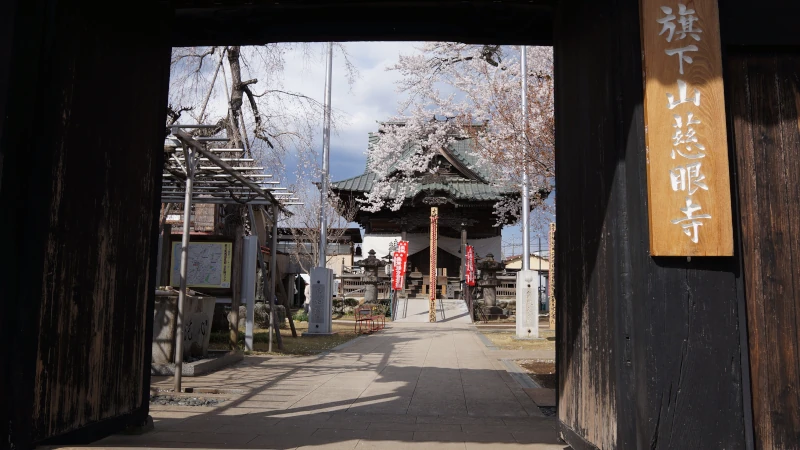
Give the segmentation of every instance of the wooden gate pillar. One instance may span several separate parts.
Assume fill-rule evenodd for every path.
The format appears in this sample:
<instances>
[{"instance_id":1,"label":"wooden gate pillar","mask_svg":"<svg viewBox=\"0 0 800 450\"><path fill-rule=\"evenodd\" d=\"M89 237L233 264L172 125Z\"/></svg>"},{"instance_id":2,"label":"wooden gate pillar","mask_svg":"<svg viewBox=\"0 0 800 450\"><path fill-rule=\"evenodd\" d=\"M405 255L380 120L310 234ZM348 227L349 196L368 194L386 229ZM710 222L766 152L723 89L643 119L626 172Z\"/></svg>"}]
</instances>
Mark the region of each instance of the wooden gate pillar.
<instances>
[{"instance_id":1,"label":"wooden gate pillar","mask_svg":"<svg viewBox=\"0 0 800 450\"><path fill-rule=\"evenodd\" d=\"M558 1L555 23L555 75L557 220L555 256L557 315L558 420L560 433L575 450L589 446L605 449L640 448L665 449L688 444L693 448L744 449L745 441L738 303L741 292L736 257L695 258L657 257L650 256L646 167L648 158L644 140L642 58L639 0ZM678 1L667 2L678 12Z\"/></svg>"}]
</instances>

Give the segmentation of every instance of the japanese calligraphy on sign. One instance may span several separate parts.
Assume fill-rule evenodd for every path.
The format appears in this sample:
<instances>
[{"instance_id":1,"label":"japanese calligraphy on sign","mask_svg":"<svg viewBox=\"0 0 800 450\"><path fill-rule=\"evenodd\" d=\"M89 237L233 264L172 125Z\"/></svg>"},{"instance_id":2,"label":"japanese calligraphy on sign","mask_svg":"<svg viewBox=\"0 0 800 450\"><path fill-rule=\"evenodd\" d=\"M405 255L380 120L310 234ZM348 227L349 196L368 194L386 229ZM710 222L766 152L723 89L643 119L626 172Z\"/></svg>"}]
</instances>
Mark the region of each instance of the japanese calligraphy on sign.
<instances>
[{"instance_id":1,"label":"japanese calligraphy on sign","mask_svg":"<svg viewBox=\"0 0 800 450\"><path fill-rule=\"evenodd\" d=\"M392 256L392 290L400 290L404 289L404 284L405 270L407 254L399 251L395 251Z\"/></svg>"},{"instance_id":2,"label":"japanese calligraphy on sign","mask_svg":"<svg viewBox=\"0 0 800 450\"><path fill-rule=\"evenodd\" d=\"M717 1L641 0L641 27L643 51L648 194L651 256L729 256L733 254L732 228L727 141Z\"/></svg>"},{"instance_id":3,"label":"japanese calligraphy on sign","mask_svg":"<svg viewBox=\"0 0 800 450\"><path fill-rule=\"evenodd\" d=\"M465 273L465 281L468 286L475 286L476 282L476 277L474 247L469 245L466 246L465 261Z\"/></svg>"},{"instance_id":4,"label":"japanese calligraphy on sign","mask_svg":"<svg viewBox=\"0 0 800 450\"><path fill-rule=\"evenodd\" d=\"M397 251L404 253L408 256L408 251L409 242L407 241L399 241L397 245Z\"/></svg>"}]
</instances>

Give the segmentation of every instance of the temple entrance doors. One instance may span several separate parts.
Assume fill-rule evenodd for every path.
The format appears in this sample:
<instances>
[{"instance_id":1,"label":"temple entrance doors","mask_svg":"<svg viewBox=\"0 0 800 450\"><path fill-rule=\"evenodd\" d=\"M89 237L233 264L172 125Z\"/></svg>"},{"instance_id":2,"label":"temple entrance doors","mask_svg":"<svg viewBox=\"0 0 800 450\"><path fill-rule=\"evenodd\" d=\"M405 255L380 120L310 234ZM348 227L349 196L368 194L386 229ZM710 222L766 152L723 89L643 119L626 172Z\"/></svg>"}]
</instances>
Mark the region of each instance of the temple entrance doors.
<instances>
[{"instance_id":1,"label":"temple entrance doors","mask_svg":"<svg viewBox=\"0 0 800 450\"><path fill-rule=\"evenodd\" d=\"M408 277L410 294L411 296L422 295L429 293L428 281L430 268L430 247L409 256L409 262L411 274L416 272L420 274L420 278L416 278L412 276ZM458 277L460 265L460 258L440 248L437 248L437 265L439 269L446 269L446 273L448 277ZM418 286L415 286L416 280L421 280ZM439 284L443 281L446 285L446 280L442 279Z\"/></svg>"}]
</instances>

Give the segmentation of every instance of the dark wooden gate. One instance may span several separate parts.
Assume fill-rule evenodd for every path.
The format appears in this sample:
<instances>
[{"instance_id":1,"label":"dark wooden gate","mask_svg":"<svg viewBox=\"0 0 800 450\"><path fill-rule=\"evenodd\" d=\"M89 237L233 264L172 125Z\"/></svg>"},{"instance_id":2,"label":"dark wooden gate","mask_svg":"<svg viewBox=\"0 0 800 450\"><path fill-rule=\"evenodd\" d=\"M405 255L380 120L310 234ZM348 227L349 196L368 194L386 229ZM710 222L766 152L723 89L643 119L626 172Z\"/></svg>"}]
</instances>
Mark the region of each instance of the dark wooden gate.
<instances>
[{"instance_id":1,"label":"dark wooden gate","mask_svg":"<svg viewBox=\"0 0 800 450\"><path fill-rule=\"evenodd\" d=\"M728 66L732 119L735 140L736 168L741 216L741 242L747 303L747 319L752 387L752 397L756 447L762 449L800 449L800 113L800 49L793 53L768 54L763 52L737 55L730 58Z\"/></svg>"}]
</instances>

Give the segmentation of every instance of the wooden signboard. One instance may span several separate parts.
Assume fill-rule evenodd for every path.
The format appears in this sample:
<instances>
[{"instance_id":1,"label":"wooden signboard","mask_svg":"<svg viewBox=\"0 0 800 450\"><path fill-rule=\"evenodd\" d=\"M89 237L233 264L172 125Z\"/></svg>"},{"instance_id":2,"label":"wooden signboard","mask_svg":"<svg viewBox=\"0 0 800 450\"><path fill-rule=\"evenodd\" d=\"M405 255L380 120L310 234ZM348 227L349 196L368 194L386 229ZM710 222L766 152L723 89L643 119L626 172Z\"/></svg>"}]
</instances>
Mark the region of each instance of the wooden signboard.
<instances>
[{"instance_id":1,"label":"wooden signboard","mask_svg":"<svg viewBox=\"0 0 800 450\"><path fill-rule=\"evenodd\" d=\"M641 0L641 23L645 95L644 104L646 139L650 238L651 256L732 256L733 250L730 188L718 8L716 0L685 1L669 0Z\"/></svg>"}]
</instances>

